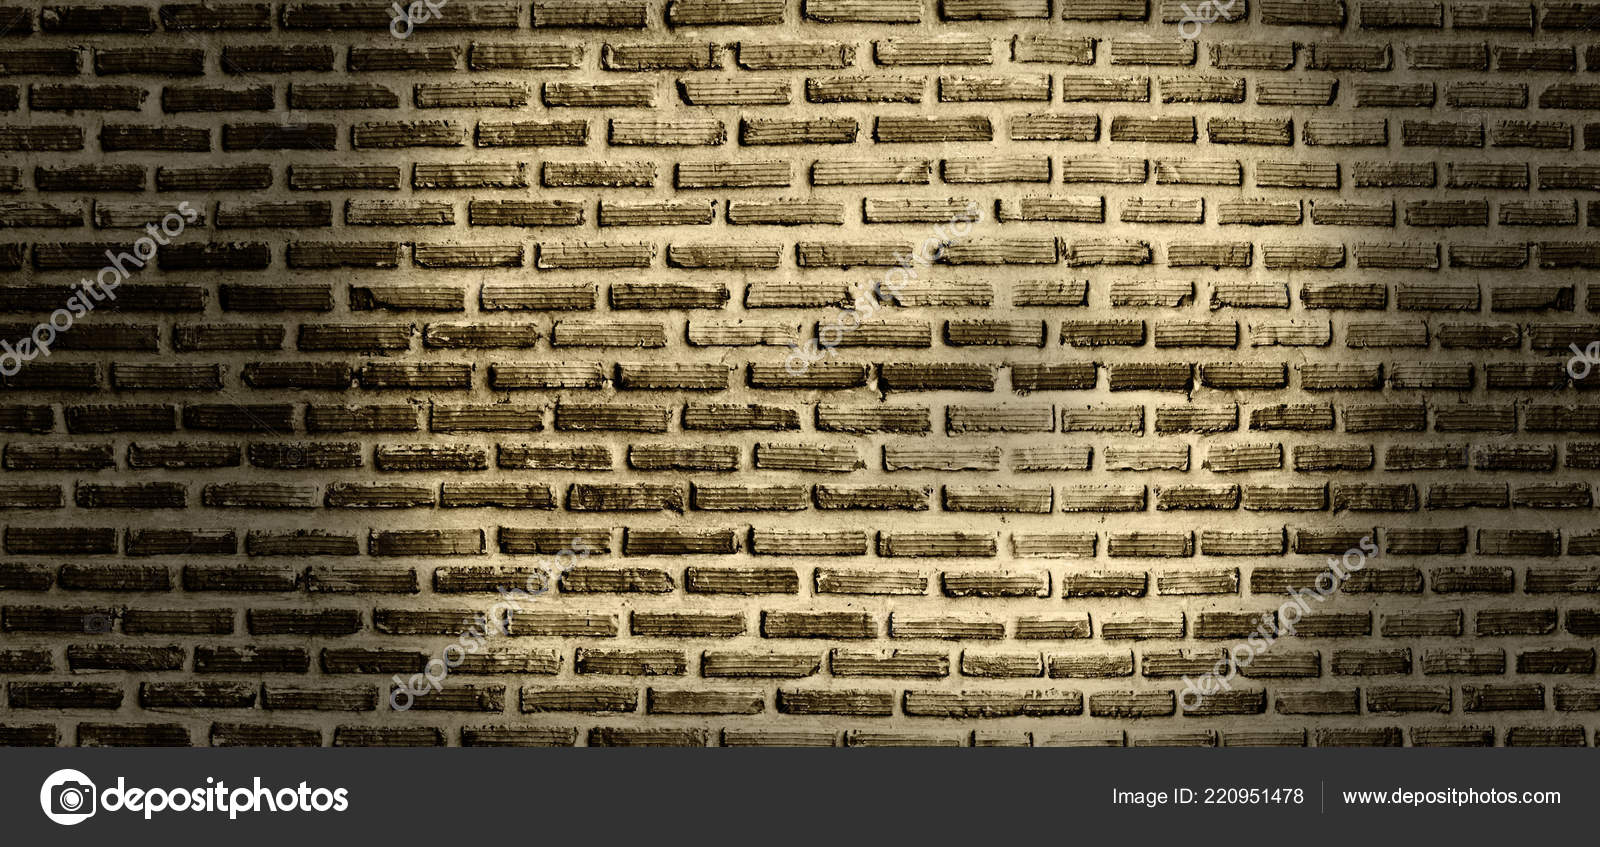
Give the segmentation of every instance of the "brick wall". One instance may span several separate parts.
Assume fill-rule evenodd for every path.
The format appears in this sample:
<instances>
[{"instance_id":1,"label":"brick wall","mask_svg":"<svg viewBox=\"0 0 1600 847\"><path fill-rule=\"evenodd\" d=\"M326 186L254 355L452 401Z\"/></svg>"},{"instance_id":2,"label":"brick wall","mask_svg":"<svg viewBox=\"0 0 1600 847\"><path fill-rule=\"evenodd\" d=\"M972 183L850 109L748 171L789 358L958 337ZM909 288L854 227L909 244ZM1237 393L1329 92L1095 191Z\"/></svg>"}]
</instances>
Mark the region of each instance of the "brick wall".
<instances>
[{"instance_id":1,"label":"brick wall","mask_svg":"<svg viewBox=\"0 0 1600 847\"><path fill-rule=\"evenodd\" d=\"M1211 23L1163 0L618 0L447 3L407 30L381 4L249 3L0 7L0 337L19 352L1 366L0 741L10 744L1594 744L1600 538L1590 488L1600 464L1599 376L1571 378L1568 347L1600 339L1598 122L1600 3L1237 0ZM403 711L391 691L486 613L508 625ZM1276 637L1222 692L1185 711L1176 695L1254 633ZM1281 604L1369 536L1369 565L1294 622ZM574 538L587 549L549 592L504 606L496 590L534 586ZM865 318L840 312L883 279L892 293Z\"/></svg>"}]
</instances>

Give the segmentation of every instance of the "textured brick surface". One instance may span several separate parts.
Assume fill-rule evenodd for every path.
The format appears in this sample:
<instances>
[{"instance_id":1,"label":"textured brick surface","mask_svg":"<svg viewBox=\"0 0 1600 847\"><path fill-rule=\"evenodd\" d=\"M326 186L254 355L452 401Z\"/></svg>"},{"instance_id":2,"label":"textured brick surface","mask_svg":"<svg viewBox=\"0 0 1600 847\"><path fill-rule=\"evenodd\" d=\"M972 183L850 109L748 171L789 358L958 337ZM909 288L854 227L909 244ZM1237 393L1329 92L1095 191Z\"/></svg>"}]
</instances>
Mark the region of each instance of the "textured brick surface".
<instances>
[{"instance_id":1,"label":"textured brick surface","mask_svg":"<svg viewBox=\"0 0 1600 847\"><path fill-rule=\"evenodd\" d=\"M402 40L380 3L0 4L0 337L14 344L160 218L186 202L196 218L42 356L0 381L0 744L1590 745L1597 743L1600 546L1591 485L1600 466L1600 375L1569 377L1569 345L1600 340L1600 158L1599 3L1241 0L1186 40L1183 5L1159 0L621 0L449 3ZM1176 705L1183 678L1203 675L1335 557L1370 535L1379 551L1368 567L1191 714ZM500 614L506 626L407 712L391 708L391 678L416 673L512 586L533 585L574 537L593 551L545 594ZM900 295L848 332L828 328L864 285L898 278ZM895 263L970 208L980 219L913 277ZM784 362L818 332L832 350L797 372Z\"/></svg>"}]
</instances>

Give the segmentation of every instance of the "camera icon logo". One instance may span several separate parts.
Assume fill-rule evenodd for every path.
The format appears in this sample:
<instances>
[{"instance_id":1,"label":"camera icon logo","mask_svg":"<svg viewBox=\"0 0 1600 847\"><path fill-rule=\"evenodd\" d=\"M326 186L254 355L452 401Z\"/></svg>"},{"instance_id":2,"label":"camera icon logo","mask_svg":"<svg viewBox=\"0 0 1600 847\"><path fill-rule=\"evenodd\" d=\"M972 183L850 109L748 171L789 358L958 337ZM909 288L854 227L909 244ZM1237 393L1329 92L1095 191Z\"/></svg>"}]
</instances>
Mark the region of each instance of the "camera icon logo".
<instances>
[{"instance_id":1,"label":"camera icon logo","mask_svg":"<svg viewBox=\"0 0 1600 847\"><path fill-rule=\"evenodd\" d=\"M45 780L41 789L40 800L44 814L55 823L63 825L74 825L94 815L97 809L97 790L92 781L82 772L71 769L62 769L53 773Z\"/></svg>"}]
</instances>

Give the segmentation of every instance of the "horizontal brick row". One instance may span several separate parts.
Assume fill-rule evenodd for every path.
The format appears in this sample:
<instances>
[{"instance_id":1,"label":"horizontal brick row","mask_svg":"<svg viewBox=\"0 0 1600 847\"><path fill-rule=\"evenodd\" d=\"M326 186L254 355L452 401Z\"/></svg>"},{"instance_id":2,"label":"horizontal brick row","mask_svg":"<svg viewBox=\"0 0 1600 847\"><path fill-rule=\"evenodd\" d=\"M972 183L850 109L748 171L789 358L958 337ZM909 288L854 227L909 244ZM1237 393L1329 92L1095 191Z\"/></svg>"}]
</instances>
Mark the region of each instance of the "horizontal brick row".
<instances>
[{"instance_id":1,"label":"horizontal brick row","mask_svg":"<svg viewBox=\"0 0 1600 847\"><path fill-rule=\"evenodd\" d=\"M1600 608L1485 607L1472 614L1458 607L1373 615L1347 603L1344 611L1308 612L1296 622L1269 610L1241 609L1145 616L1050 612L1051 604L1032 604L1041 614L1007 621L994 615L959 617L890 613L886 621L871 613L766 610L747 619L743 613L551 611L530 608L499 611L491 618L471 607L420 609L377 607L370 618L358 608L251 608L240 628L234 608L172 610L114 607L0 606L0 627L9 632L52 632L74 635L122 633L128 635L220 635L345 637L367 630L387 636L449 636L478 627L493 635L553 638L614 638L624 634L647 638L872 639L1066 641L1085 639L1148 641L1241 639L1253 633L1310 638L1461 636L1500 638L1519 636L1592 637L1600 630ZM795 594L796 571L699 568L687 571L685 581L696 593ZM1047 598L1051 579L1045 574L946 572L938 579L946 596ZM287 646L259 656L253 647L196 648L195 670L305 672L312 665L308 649ZM918 594L927 591L916 572L817 569L817 593ZM435 573L435 594L496 593L502 588L538 583L542 576L508 569L454 568ZM1329 665L1335 675L1412 673L1411 647L1378 649L1335 648ZM644 585L638 592L659 593L673 586L668 572L639 569L617 575L587 570L560 578L562 593L628 593L617 584L623 579ZM70 669L182 670L185 649L103 646L95 649L127 667L97 667L71 659L87 647L75 644L67 651ZM1119 597L1145 594L1146 574L1093 572L1062 577L1070 597ZM1594 674L1592 648L1546 648L1517 654L1516 667L1527 673ZM1477 650L1484 662L1456 665L1427 658L1458 655L1452 649L1423 651L1422 669L1429 673L1503 673L1507 667L1503 649ZM793 655L775 658L734 652L703 663L704 676L769 676L774 669L735 671L741 662L797 662ZM1227 573L1164 574L1155 581L1166 596L1218 593L1183 589L1227 581ZM629 651L614 651L618 663L584 662L581 649L575 664L580 673L657 674L649 663L624 660ZM1054 676L1132 676L1133 654L1125 650L1091 657L1110 663ZM1246 674L1318 676L1319 654L1287 650L1262 664L1293 654L1298 672L1268 671L1237 660ZM1200 674L1215 664L1230 668L1229 653L1220 649L1178 651L1194 659L1180 675ZM51 651L34 647L9 653L18 672L49 672ZM1377 573L1358 590L1418 582L1414 570ZM1298 574L1264 569L1251 576L1254 593L1274 599L1283 595L1260 590ZM689 668L683 652L646 648L638 657L664 656L676 675ZM360 672L344 661L359 651L323 653L325 672ZM340 594L335 576L359 585L360 576L324 569L312 572ZM543 654L540 673L556 673L560 652ZM1175 675L1151 670L1156 655L1145 651L1144 677ZM527 673L529 666L486 666L485 672ZM257 572L255 591L273 590L265 572ZM809 666L775 675L810 676L818 669ZM968 674L1037 677L1035 672ZM231 591L252 591L237 578ZM223 656L215 662L199 661L214 652Z\"/></svg>"},{"instance_id":2,"label":"horizontal brick row","mask_svg":"<svg viewBox=\"0 0 1600 847\"><path fill-rule=\"evenodd\" d=\"M469 747L561 747L578 745L601 747L839 747L1125 747L1263 747L1286 746L1349 747L1398 747L1408 743L1419 747L1556 746L1588 746L1588 731L1581 725L1511 727L1501 732L1486 724L1451 727L1350 726L1309 730L1151 731L1096 730L1068 731L983 730L931 732L858 729L844 730L781 730L697 727L653 729L621 726L571 727L530 727L514 725L470 725L449 733L434 727L393 727L341 724L328 733L315 728L283 724L218 722L194 732L179 723L143 724L81 722L73 730L80 746L289 746L392 747L443 746L448 743ZM0 725L0 736L9 745L56 745L65 739L52 724Z\"/></svg>"}]
</instances>

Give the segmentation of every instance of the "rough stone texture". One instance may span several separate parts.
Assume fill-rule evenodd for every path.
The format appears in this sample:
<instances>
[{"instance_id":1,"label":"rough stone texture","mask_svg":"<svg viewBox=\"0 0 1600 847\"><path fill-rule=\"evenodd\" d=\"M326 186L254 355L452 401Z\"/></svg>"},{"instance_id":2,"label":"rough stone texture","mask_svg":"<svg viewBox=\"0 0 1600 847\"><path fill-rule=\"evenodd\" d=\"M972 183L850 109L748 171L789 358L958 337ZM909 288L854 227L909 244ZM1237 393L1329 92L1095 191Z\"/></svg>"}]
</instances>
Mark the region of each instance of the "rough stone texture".
<instances>
[{"instance_id":1,"label":"rough stone texture","mask_svg":"<svg viewBox=\"0 0 1600 847\"><path fill-rule=\"evenodd\" d=\"M13 344L159 218L186 202L198 217L41 356L1 381L0 744L803 744L1424 745L1597 743L1600 547L1591 486L1600 465L1600 372L1572 380L1569 347L1599 340L1600 170L1598 3L1239 0L1196 34L1181 4L1156 0L618 0L449 3L401 40L381 3L0 5L0 336ZM1338 556L1372 536L1378 552L1366 569L1187 715L1176 697ZM396 712L389 692L497 602L496 589L535 585L575 537L594 551L545 595L522 602L436 692ZM792 343L818 337L860 288L890 278L901 293L807 368L785 369ZM893 265L972 204L981 218L913 277Z\"/></svg>"}]
</instances>

